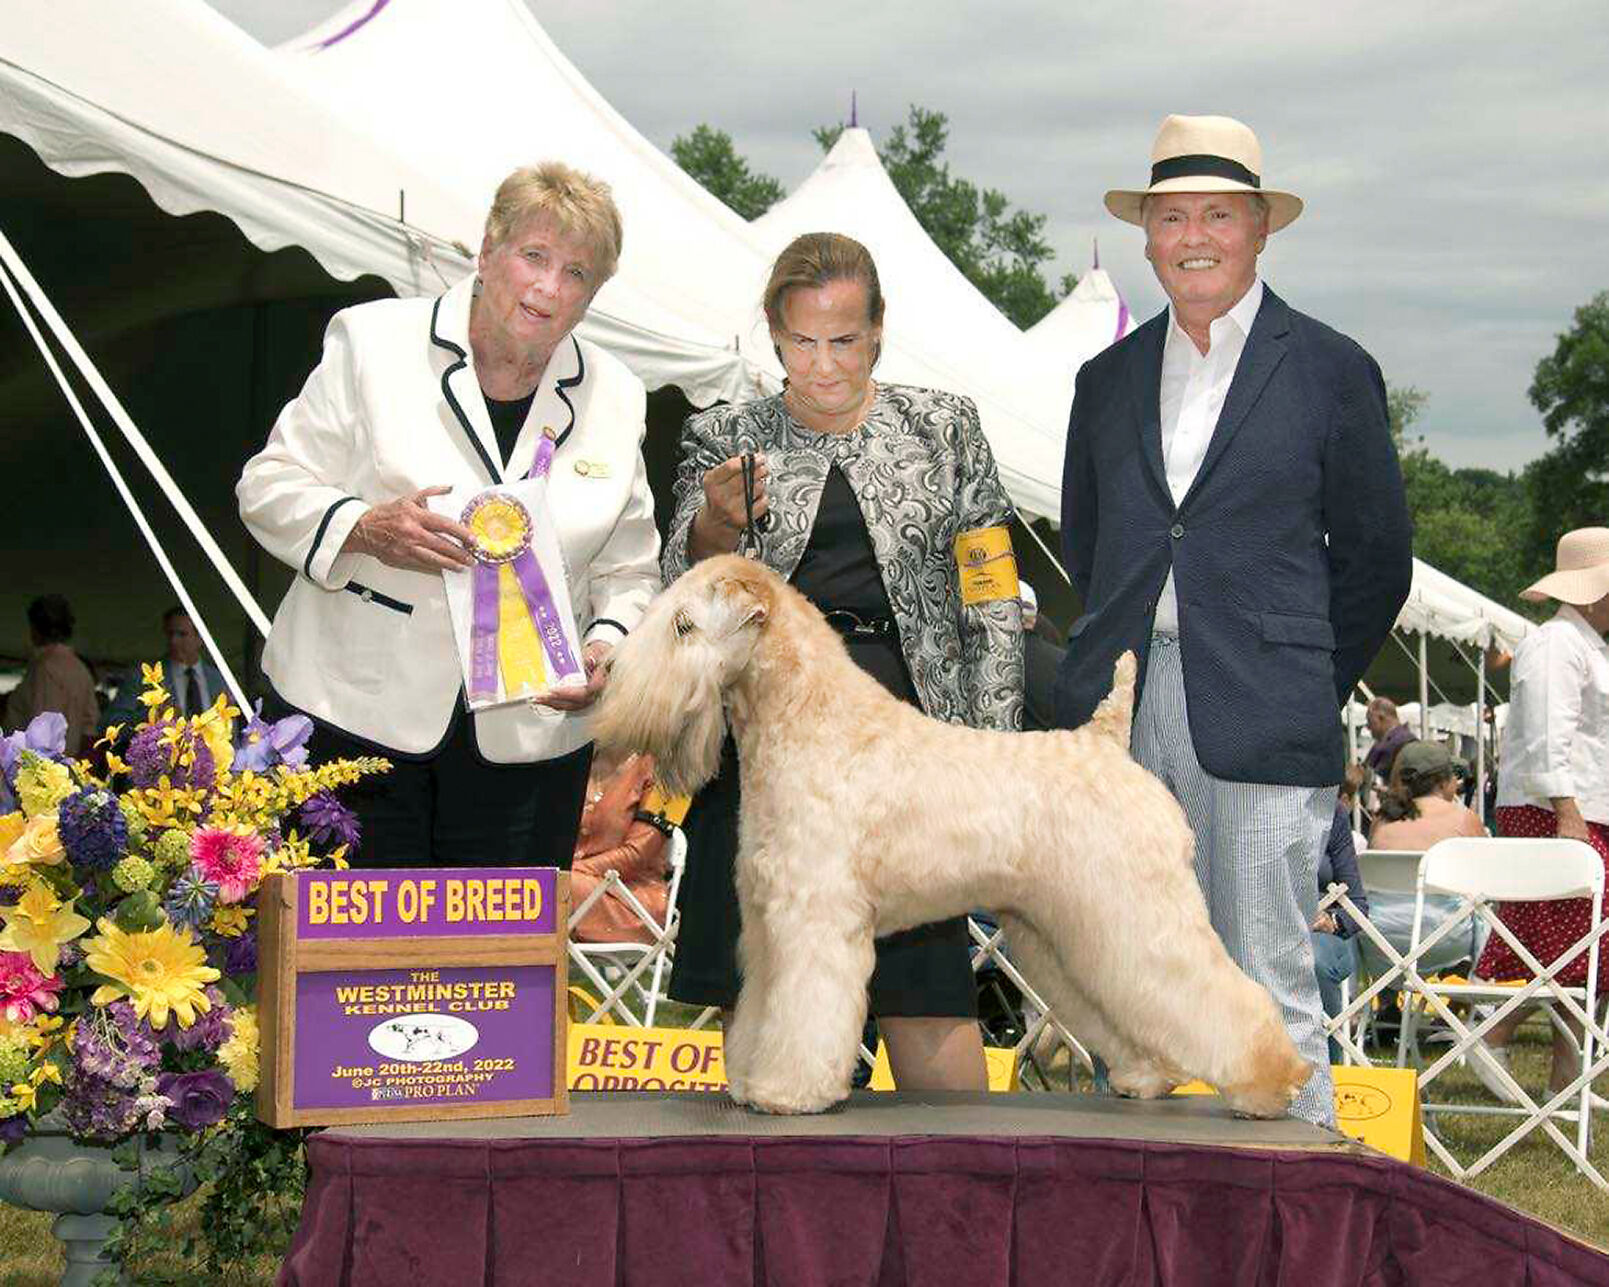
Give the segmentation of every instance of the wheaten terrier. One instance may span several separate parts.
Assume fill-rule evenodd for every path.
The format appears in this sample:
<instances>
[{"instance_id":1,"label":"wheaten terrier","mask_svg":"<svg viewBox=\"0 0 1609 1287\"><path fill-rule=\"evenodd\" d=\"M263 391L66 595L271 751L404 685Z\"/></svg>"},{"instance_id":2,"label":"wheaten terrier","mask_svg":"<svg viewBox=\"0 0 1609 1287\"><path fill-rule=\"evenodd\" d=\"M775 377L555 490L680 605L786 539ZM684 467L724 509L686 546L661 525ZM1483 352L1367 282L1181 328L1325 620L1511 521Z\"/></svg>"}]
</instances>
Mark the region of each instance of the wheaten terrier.
<instances>
[{"instance_id":1,"label":"wheaten terrier","mask_svg":"<svg viewBox=\"0 0 1609 1287\"><path fill-rule=\"evenodd\" d=\"M713 776L728 726L740 747L742 802L736 881L742 911L742 986L725 1053L732 1097L759 1110L788 1113L821 1111L847 1096L877 937L983 907L997 912L1013 956L1069 1029L1106 1059L1119 1093L1152 1098L1195 1076L1217 1086L1235 1112L1258 1117L1280 1116L1312 1072L1287 1035L1270 995L1235 966L1213 931L1192 870L1192 833L1177 802L1127 752L1135 670L1132 653L1118 661L1113 691L1088 725L1073 732L1001 733L942 723L895 699L850 660L841 640L809 602L768 569L737 556L704 560L661 595L615 655L597 726L600 745L651 752L669 791L694 791Z\"/></svg>"}]
</instances>

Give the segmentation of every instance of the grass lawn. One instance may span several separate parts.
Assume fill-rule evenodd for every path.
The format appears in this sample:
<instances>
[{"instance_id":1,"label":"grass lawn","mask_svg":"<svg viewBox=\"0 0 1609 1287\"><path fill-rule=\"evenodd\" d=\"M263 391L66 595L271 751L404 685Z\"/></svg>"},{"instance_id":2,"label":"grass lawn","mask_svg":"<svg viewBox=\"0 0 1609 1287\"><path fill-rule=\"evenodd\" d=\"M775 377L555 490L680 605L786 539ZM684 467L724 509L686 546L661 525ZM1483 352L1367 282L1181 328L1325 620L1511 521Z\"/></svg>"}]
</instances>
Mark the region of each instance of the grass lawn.
<instances>
[{"instance_id":1,"label":"grass lawn","mask_svg":"<svg viewBox=\"0 0 1609 1287\"><path fill-rule=\"evenodd\" d=\"M1544 1133L1536 1131L1469 1186L1599 1247L1609 1250L1609 1198L1584 1179ZM50 1234L51 1215L19 1210L0 1202L0 1287L54 1287L63 1268L59 1248ZM1511 1118L1444 1117L1440 1133L1467 1166L1514 1125ZM1514 1065L1517 1079L1535 1096L1546 1086L1549 1047L1542 1019L1526 1023L1514 1045ZM1466 1071L1454 1068L1436 1081L1436 1100L1490 1105L1491 1099ZM193 1284L200 1280L199 1273L175 1255L157 1258L140 1269L156 1283ZM1609 1114L1602 1114L1589 1154L1595 1165L1609 1176ZM264 1255L238 1283L267 1286L273 1283L278 1259ZM190 1199L186 1216L193 1228L196 1199ZM1608 1076L1599 1082L1598 1091L1609 1096ZM1432 1169L1444 1173L1433 1158Z\"/></svg>"}]
</instances>

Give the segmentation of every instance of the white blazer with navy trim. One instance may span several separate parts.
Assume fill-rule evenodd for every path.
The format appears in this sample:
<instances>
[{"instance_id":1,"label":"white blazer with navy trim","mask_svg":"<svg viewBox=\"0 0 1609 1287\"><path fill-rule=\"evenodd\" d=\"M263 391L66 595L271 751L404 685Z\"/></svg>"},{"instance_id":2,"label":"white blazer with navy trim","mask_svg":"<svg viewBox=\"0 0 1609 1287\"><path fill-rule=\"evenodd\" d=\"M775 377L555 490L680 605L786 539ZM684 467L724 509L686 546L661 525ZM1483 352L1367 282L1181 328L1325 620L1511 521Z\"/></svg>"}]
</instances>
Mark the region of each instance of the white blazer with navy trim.
<instances>
[{"instance_id":1,"label":"white blazer with navy trim","mask_svg":"<svg viewBox=\"0 0 1609 1287\"><path fill-rule=\"evenodd\" d=\"M236 489L242 520L264 548L299 572L275 617L263 658L263 670L284 701L333 727L403 756L427 756L444 741L463 685L440 574L400 570L340 548L368 508L437 484L473 489L526 474L545 426L559 434L548 491L582 639L615 642L637 623L660 584L654 508L641 450L645 429L645 387L617 358L571 335L554 352L505 470L473 365L467 332L474 279L467 278L438 299L384 300L348 308L331 319L321 360L299 395L282 410L263 449L247 463ZM589 714L534 710L521 703L474 715L476 742L484 758L501 764L551 759L589 742Z\"/></svg>"}]
</instances>

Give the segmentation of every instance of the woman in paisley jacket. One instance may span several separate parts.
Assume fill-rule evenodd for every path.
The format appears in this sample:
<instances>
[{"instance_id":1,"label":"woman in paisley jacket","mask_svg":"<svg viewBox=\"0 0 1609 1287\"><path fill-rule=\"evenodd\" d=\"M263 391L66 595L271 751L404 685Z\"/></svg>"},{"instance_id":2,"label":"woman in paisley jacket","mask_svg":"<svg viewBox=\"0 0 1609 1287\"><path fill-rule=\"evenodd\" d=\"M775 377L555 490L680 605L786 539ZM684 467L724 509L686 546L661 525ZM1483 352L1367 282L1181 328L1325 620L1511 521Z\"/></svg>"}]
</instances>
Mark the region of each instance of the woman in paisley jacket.
<instances>
[{"instance_id":1,"label":"woman in paisley jacket","mask_svg":"<svg viewBox=\"0 0 1609 1287\"><path fill-rule=\"evenodd\" d=\"M663 568L667 584L699 559L745 546L814 602L843 636L852 658L894 693L941 720L1010 731L1020 727L1023 687L1020 605L1014 597L963 606L956 560L956 537L978 529L1003 528L1013 513L969 398L871 380L880 349L884 303L874 262L860 243L833 233L800 236L776 260L763 300L772 338L788 378L782 395L693 415L686 424ZM964 916L880 939L868 994L902 1089L985 1089L986 1080ZM735 950L740 918L734 881L739 795L735 745L728 739L720 774L696 799L685 823L690 848L671 991L681 1001L732 1009L739 988ZM743 455L755 457L746 490Z\"/></svg>"}]
</instances>

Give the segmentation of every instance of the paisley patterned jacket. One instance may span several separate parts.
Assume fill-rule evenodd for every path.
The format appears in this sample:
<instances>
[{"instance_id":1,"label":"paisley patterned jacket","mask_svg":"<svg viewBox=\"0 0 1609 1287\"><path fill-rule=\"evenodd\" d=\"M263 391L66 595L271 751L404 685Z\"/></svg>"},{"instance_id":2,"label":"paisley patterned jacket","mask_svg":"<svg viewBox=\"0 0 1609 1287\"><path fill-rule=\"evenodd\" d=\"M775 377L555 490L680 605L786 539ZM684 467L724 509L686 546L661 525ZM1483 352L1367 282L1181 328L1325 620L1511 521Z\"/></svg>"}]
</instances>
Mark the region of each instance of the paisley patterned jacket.
<instances>
[{"instance_id":1,"label":"paisley patterned jacket","mask_svg":"<svg viewBox=\"0 0 1609 1287\"><path fill-rule=\"evenodd\" d=\"M970 398L909 386L878 384L873 406L861 426L845 436L810 432L788 415L780 395L696 414L686 420L674 494L675 508L661 560L667 585L688 569L688 529L704 501L702 478L708 470L746 451L764 453L769 465L767 488L772 521L760 539L760 558L780 575L791 578L808 544L830 465L836 464L858 500L894 614L908 670L926 713L947 722L1012 731L1020 729L1024 674L1020 602L1014 599L962 606L954 543L959 532L1008 523L1013 513Z\"/></svg>"}]
</instances>

